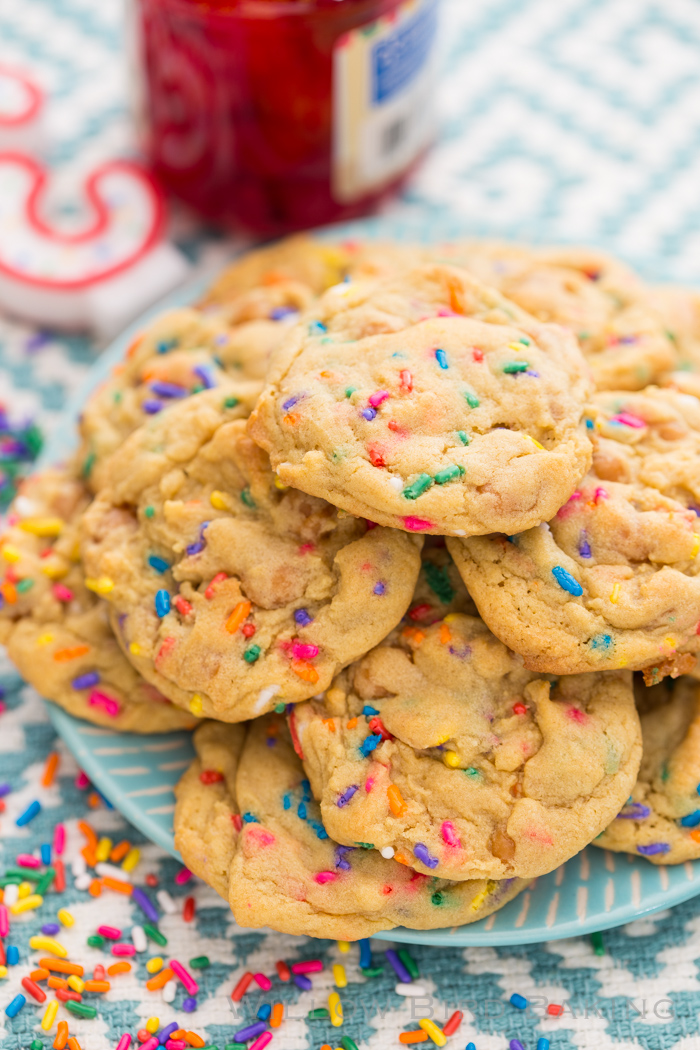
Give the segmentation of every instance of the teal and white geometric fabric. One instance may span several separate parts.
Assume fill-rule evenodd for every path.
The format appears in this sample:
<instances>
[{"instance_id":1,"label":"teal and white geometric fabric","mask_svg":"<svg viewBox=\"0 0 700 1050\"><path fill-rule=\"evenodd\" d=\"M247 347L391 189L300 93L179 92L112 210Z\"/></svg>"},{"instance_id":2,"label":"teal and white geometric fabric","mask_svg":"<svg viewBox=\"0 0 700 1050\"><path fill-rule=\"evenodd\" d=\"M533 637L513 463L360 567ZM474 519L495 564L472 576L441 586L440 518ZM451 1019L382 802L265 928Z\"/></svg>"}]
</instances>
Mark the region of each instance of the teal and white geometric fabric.
<instances>
[{"instance_id":1,"label":"teal and white geometric fabric","mask_svg":"<svg viewBox=\"0 0 700 1050\"><path fill-rule=\"evenodd\" d=\"M596 955L588 938L515 948L412 949L428 997L413 1004L396 996L390 971L368 982L359 972L356 947L341 955L336 944L237 929L223 903L202 884L175 885L176 862L145 842L106 806L88 812L85 791L75 787L76 766L54 736L40 699L0 662L6 709L0 716L0 781L13 785L0 818L0 871L48 838L57 820L68 828L67 858L75 856L83 842L75 824L87 815L99 833L141 844L143 858L137 873L155 872L178 903L177 913L163 918L168 954L183 961L206 954L212 965L200 974L197 1012L182 1013L183 991L170 1006L145 987L145 956L137 956L131 973L115 978L95 1020L70 1019L83 1050L113 1050L124 1031L135 1034L149 1016L182 1023L222 1049L264 1001L284 1001L288 1016L271 1045L289 1050L335 1045L347 1034L364 1050L398 1047L398 1033L432 1011L438 1022L458 1007L466 1016L450 1046L505 1050L512 1038L532 1050L543 1035L556 1050L700 1049L700 899L604 934L605 955ZM700 284L700 3L685 0L443 0L444 58L442 63L440 139L426 164L387 215L405 235L429 222L438 239L465 233L527 240L588 242L616 252L651 278ZM49 93L47 157L58 175L56 194L69 222L71 181L98 161L135 154L128 109L121 0L0 0L0 61L30 70ZM86 338L62 338L0 317L0 400L16 430L30 417L50 436L67 399L99 351ZM331 981L328 966L309 992L275 982L271 995L253 994L234 1010L229 993L244 969L275 975L274 962L319 956L346 966L349 983L343 994L346 1023L339 1033L325 1021L306 1020L309 1009L325 1005ZM84 942L104 922L126 930L142 920L134 903L127 897L94 898L75 888L69 871L64 902L77 922L60 937L88 970L108 956ZM0 983L0 1050L26 1050L36 1037L47 1049L54 1041L37 1028L43 1009L30 1003L12 1020L3 1013L27 970L28 940L48 918L31 913L12 925L21 960ZM171 234L195 263L208 264L231 246L183 215L175 215ZM55 748L62 754L58 776L52 788L39 787L45 756ZM35 797L44 809L27 828L17 829L14 818ZM181 917L181 900L192 892L197 902L196 919L189 925ZM531 1001L524 1014L508 1004L514 991ZM547 1003L565 1004L559 1018L543 1016Z\"/></svg>"}]
</instances>

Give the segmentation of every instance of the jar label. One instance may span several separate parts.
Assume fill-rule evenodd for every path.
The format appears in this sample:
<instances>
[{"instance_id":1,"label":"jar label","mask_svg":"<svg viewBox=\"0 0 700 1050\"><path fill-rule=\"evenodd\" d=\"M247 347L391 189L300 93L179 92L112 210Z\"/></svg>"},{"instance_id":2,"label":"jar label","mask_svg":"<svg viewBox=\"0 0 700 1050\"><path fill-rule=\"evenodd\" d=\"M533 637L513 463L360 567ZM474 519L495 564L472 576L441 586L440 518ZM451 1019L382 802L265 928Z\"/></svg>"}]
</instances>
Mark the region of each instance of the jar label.
<instances>
[{"instance_id":1,"label":"jar label","mask_svg":"<svg viewBox=\"0 0 700 1050\"><path fill-rule=\"evenodd\" d=\"M428 143L434 130L433 101L436 66L437 10L439 0L406 0L391 13L345 34L337 41L333 57L333 195L339 202L348 203L377 190L406 170Z\"/></svg>"}]
</instances>

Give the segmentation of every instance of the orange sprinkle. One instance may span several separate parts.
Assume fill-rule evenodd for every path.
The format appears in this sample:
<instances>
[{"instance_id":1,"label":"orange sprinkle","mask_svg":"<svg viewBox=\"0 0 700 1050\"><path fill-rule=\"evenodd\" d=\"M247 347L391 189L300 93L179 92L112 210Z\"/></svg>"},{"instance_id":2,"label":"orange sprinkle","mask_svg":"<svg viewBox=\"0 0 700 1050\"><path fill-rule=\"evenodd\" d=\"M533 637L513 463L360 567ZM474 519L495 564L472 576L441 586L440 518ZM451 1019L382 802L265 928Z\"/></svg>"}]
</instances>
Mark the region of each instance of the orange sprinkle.
<instances>
[{"instance_id":1,"label":"orange sprinkle","mask_svg":"<svg viewBox=\"0 0 700 1050\"><path fill-rule=\"evenodd\" d=\"M178 1029L170 1034L169 1038L176 1040L184 1040L185 1036L185 1031L181 1029Z\"/></svg>"},{"instance_id":2,"label":"orange sprinkle","mask_svg":"<svg viewBox=\"0 0 700 1050\"><path fill-rule=\"evenodd\" d=\"M393 859L399 863L405 866L410 866L410 862L408 858L404 854L400 853L395 853Z\"/></svg>"},{"instance_id":3,"label":"orange sprinkle","mask_svg":"<svg viewBox=\"0 0 700 1050\"><path fill-rule=\"evenodd\" d=\"M447 624L443 623L440 628L440 642L445 645L451 641L452 637L450 630Z\"/></svg>"},{"instance_id":4,"label":"orange sprinkle","mask_svg":"<svg viewBox=\"0 0 700 1050\"><path fill-rule=\"evenodd\" d=\"M69 1031L68 1023L65 1021L58 1021L57 1034L53 1044L54 1050L64 1050L68 1039Z\"/></svg>"},{"instance_id":5,"label":"orange sprinkle","mask_svg":"<svg viewBox=\"0 0 700 1050\"><path fill-rule=\"evenodd\" d=\"M196 1048L200 1048L206 1046L204 1039L196 1033L189 1031L185 1031L182 1037L189 1045Z\"/></svg>"},{"instance_id":6,"label":"orange sprinkle","mask_svg":"<svg viewBox=\"0 0 700 1050\"><path fill-rule=\"evenodd\" d=\"M47 758L41 782L43 787L48 787L53 784L59 761L59 754L56 752L51 752Z\"/></svg>"},{"instance_id":7,"label":"orange sprinkle","mask_svg":"<svg viewBox=\"0 0 700 1050\"><path fill-rule=\"evenodd\" d=\"M8 604L14 604L17 600L17 594L16 587L11 582L7 581L0 585L0 593Z\"/></svg>"},{"instance_id":8,"label":"orange sprinkle","mask_svg":"<svg viewBox=\"0 0 700 1050\"><path fill-rule=\"evenodd\" d=\"M97 862L95 851L94 847L91 845L87 845L81 849L81 853L84 858L89 866L93 867Z\"/></svg>"},{"instance_id":9,"label":"orange sprinkle","mask_svg":"<svg viewBox=\"0 0 700 1050\"><path fill-rule=\"evenodd\" d=\"M49 976L49 970L42 968L40 968L35 970L30 973L30 979L36 982L47 980Z\"/></svg>"},{"instance_id":10,"label":"orange sprinkle","mask_svg":"<svg viewBox=\"0 0 700 1050\"><path fill-rule=\"evenodd\" d=\"M110 990L110 983L106 981L96 980L88 980L84 982L84 990L90 992L106 992Z\"/></svg>"},{"instance_id":11,"label":"orange sprinkle","mask_svg":"<svg viewBox=\"0 0 700 1050\"><path fill-rule=\"evenodd\" d=\"M67 662L89 653L89 646L82 645L76 647L57 650L53 655L54 661L61 662Z\"/></svg>"},{"instance_id":12,"label":"orange sprinkle","mask_svg":"<svg viewBox=\"0 0 700 1050\"><path fill-rule=\"evenodd\" d=\"M47 983L49 988L54 989L68 989L68 983L66 979L60 978L52 975L48 977Z\"/></svg>"},{"instance_id":13,"label":"orange sprinkle","mask_svg":"<svg viewBox=\"0 0 700 1050\"><path fill-rule=\"evenodd\" d=\"M80 821L78 824L78 828L88 841L89 845L96 847L98 842L98 836L94 829L86 821Z\"/></svg>"},{"instance_id":14,"label":"orange sprinkle","mask_svg":"<svg viewBox=\"0 0 700 1050\"><path fill-rule=\"evenodd\" d=\"M68 1039L67 1046L68 1050L82 1050L82 1049L76 1037L72 1037Z\"/></svg>"},{"instance_id":15,"label":"orange sprinkle","mask_svg":"<svg viewBox=\"0 0 700 1050\"><path fill-rule=\"evenodd\" d=\"M305 661L299 660L293 660L291 666L293 671L303 680L314 684L318 682L319 678L318 671L312 665Z\"/></svg>"},{"instance_id":16,"label":"orange sprinkle","mask_svg":"<svg viewBox=\"0 0 700 1050\"><path fill-rule=\"evenodd\" d=\"M700 829L695 829L690 832L690 836L693 841L700 843Z\"/></svg>"},{"instance_id":17,"label":"orange sprinkle","mask_svg":"<svg viewBox=\"0 0 700 1050\"><path fill-rule=\"evenodd\" d=\"M402 630L402 636L408 639L418 648L425 638L425 633L418 628L407 626Z\"/></svg>"},{"instance_id":18,"label":"orange sprinkle","mask_svg":"<svg viewBox=\"0 0 700 1050\"><path fill-rule=\"evenodd\" d=\"M282 1003L274 1003L269 1021L270 1027L276 1028L280 1026L282 1022L284 1013L284 1007Z\"/></svg>"},{"instance_id":19,"label":"orange sprinkle","mask_svg":"<svg viewBox=\"0 0 700 1050\"><path fill-rule=\"evenodd\" d=\"M392 813L395 817L402 817L406 811L407 807L399 789L395 784L391 784L387 789L387 794L390 808Z\"/></svg>"},{"instance_id":20,"label":"orange sprinkle","mask_svg":"<svg viewBox=\"0 0 700 1050\"><path fill-rule=\"evenodd\" d=\"M132 341L127 350L125 356L128 358L132 358L144 338L144 334L140 334Z\"/></svg>"},{"instance_id":21,"label":"orange sprinkle","mask_svg":"<svg viewBox=\"0 0 700 1050\"><path fill-rule=\"evenodd\" d=\"M346 726L349 730L350 729L356 728L357 724L358 721L356 717L349 719Z\"/></svg>"},{"instance_id":22,"label":"orange sprinkle","mask_svg":"<svg viewBox=\"0 0 700 1050\"><path fill-rule=\"evenodd\" d=\"M450 309L457 314L466 314L466 303L463 288L456 278L447 277L447 287L449 294L449 299Z\"/></svg>"},{"instance_id":23,"label":"orange sprinkle","mask_svg":"<svg viewBox=\"0 0 700 1050\"><path fill-rule=\"evenodd\" d=\"M101 807L102 801L99 794L96 792L91 792L87 799L88 804L91 809L97 809Z\"/></svg>"},{"instance_id":24,"label":"orange sprinkle","mask_svg":"<svg viewBox=\"0 0 700 1050\"><path fill-rule=\"evenodd\" d=\"M84 970L81 965L72 963L64 959L44 958L39 959L39 966L44 969L55 972L69 975L73 974L79 977L83 976Z\"/></svg>"},{"instance_id":25,"label":"orange sprinkle","mask_svg":"<svg viewBox=\"0 0 700 1050\"><path fill-rule=\"evenodd\" d=\"M242 601L237 604L226 621L226 630L233 635L242 625L249 615L251 610L251 601Z\"/></svg>"},{"instance_id":26,"label":"orange sprinkle","mask_svg":"<svg viewBox=\"0 0 700 1050\"><path fill-rule=\"evenodd\" d=\"M415 1031L403 1032L399 1034L399 1041L404 1044L411 1044L423 1042L428 1039L427 1033L421 1029Z\"/></svg>"},{"instance_id":27,"label":"orange sprinkle","mask_svg":"<svg viewBox=\"0 0 700 1050\"><path fill-rule=\"evenodd\" d=\"M115 845L110 852L109 858L111 862L119 862L124 859L124 858L131 848L131 843L127 840L123 840Z\"/></svg>"},{"instance_id":28,"label":"orange sprinkle","mask_svg":"<svg viewBox=\"0 0 700 1050\"><path fill-rule=\"evenodd\" d=\"M291 426L296 425L299 421L299 415L294 413L287 413L283 418L283 423Z\"/></svg>"},{"instance_id":29,"label":"orange sprinkle","mask_svg":"<svg viewBox=\"0 0 700 1050\"><path fill-rule=\"evenodd\" d=\"M150 990L157 990L165 986L168 981L174 977L174 971L169 968L165 968L146 982L146 987Z\"/></svg>"},{"instance_id":30,"label":"orange sprinkle","mask_svg":"<svg viewBox=\"0 0 700 1050\"><path fill-rule=\"evenodd\" d=\"M121 961L111 965L107 969L107 974L110 976L115 976L121 974L126 973L131 971L131 964L125 961Z\"/></svg>"},{"instance_id":31,"label":"orange sprinkle","mask_svg":"<svg viewBox=\"0 0 700 1050\"><path fill-rule=\"evenodd\" d=\"M103 877L101 882L104 887L125 895L131 895L133 888L131 884L125 881L116 879L109 877Z\"/></svg>"},{"instance_id":32,"label":"orange sprinkle","mask_svg":"<svg viewBox=\"0 0 700 1050\"><path fill-rule=\"evenodd\" d=\"M322 718L322 722L330 732L335 732L335 723L333 718Z\"/></svg>"},{"instance_id":33,"label":"orange sprinkle","mask_svg":"<svg viewBox=\"0 0 700 1050\"><path fill-rule=\"evenodd\" d=\"M101 896L102 890L102 882L96 878L91 881L89 888L89 892L93 897L97 897Z\"/></svg>"}]
</instances>

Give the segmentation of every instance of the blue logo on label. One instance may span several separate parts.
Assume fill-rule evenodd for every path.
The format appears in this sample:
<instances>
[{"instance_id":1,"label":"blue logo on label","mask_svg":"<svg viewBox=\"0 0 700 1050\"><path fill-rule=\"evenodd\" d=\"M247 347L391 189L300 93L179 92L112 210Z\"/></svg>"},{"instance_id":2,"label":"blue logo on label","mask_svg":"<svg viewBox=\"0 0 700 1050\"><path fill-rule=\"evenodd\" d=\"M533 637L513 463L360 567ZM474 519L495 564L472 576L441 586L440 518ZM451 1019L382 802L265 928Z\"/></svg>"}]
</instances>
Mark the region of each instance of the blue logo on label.
<instances>
[{"instance_id":1,"label":"blue logo on label","mask_svg":"<svg viewBox=\"0 0 700 1050\"><path fill-rule=\"evenodd\" d=\"M420 71L427 61L435 40L437 27L437 0L432 0L413 18L400 27L397 31L377 44L372 51L372 72L373 76L372 101L375 105L385 102L405 87Z\"/></svg>"}]
</instances>

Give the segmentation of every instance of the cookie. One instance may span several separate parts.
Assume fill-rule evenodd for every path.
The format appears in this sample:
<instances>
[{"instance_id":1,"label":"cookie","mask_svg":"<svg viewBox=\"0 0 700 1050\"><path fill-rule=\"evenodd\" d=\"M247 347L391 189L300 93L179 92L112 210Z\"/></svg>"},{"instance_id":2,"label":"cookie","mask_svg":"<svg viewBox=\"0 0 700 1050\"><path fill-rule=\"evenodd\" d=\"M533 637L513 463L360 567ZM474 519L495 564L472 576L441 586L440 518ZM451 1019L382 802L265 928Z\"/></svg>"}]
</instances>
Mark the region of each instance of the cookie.
<instances>
[{"instance_id":1,"label":"cookie","mask_svg":"<svg viewBox=\"0 0 700 1050\"><path fill-rule=\"evenodd\" d=\"M430 929L472 923L503 906L528 884L520 879L497 881L483 879L453 883L426 876L370 850L340 846L327 836L300 762L294 752L283 719L269 716L252 721L241 745L241 726L205 725L193 736L198 757L176 788L175 843L188 867L209 882L228 901L238 924L243 927L266 927L285 933L351 941L399 926L415 929Z\"/></svg>"},{"instance_id":2,"label":"cookie","mask_svg":"<svg viewBox=\"0 0 700 1050\"><path fill-rule=\"evenodd\" d=\"M154 733L191 727L197 720L171 704L157 689L143 680L126 660L111 630L106 608L88 586L79 556L77 527L90 495L70 468L48 470L26 481L8 517L9 526L0 539L0 555L4 578L0 584L0 639L19 672L39 693L73 715L119 731Z\"/></svg>"},{"instance_id":3,"label":"cookie","mask_svg":"<svg viewBox=\"0 0 700 1050\"><path fill-rule=\"evenodd\" d=\"M676 349L678 360L676 366L682 372L695 374L695 383L700 379L697 375L700 370L700 294L694 289L672 286L657 286L649 289L648 300L649 305L659 316Z\"/></svg>"},{"instance_id":4,"label":"cookie","mask_svg":"<svg viewBox=\"0 0 700 1050\"><path fill-rule=\"evenodd\" d=\"M109 378L88 397L79 421L81 445L78 455L83 476L94 493L109 482L109 458L135 429L153 416L195 392L224 385L226 373L236 381L236 394L246 415L250 411L260 391L269 355L284 333L286 323L272 320L250 320L233 328L214 317L209 318L193 309L184 308L163 314L133 341L124 359L113 370Z\"/></svg>"},{"instance_id":5,"label":"cookie","mask_svg":"<svg viewBox=\"0 0 700 1050\"><path fill-rule=\"evenodd\" d=\"M405 627L339 676L324 697L305 702L289 713L290 724L328 833L346 846L364 842L425 874L451 879L534 877L546 873L582 849L609 822L631 790L640 761L640 734L629 674L568 676L555 683L526 670L521 660L493 636L480 619L453 612L433 623Z\"/></svg>"},{"instance_id":6,"label":"cookie","mask_svg":"<svg viewBox=\"0 0 700 1050\"><path fill-rule=\"evenodd\" d=\"M590 474L551 521L517 535L448 539L447 545L479 611L492 631L522 657L527 668L545 673L568 674L622 668L639 669L664 663L664 674L673 669L680 650L695 651L699 644L697 630L700 617L700 531L695 513L649 486L604 481ZM679 670L686 670L692 659L686 654Z\"/></svg>"},{"instance_id":7,"label":"cookie","mask_svg":"<svg viewBox=\"0 0 700 1050\"><path fill-rule=\"evenodd\" d=\"M111 487L102 491L84 518L84 558L91 575L104 581L103 592L118 619L120 639L136 669L180 706L227 721L239 721L274 708L277 704L300 701L327 687L337 671L379 642L399 621L409 605L419 570L422 538L371 526L299 491L279 487L266 455L246 436L244 421L234 419L220 391L209 391L191 397L136 432L111 460Z\"/></svg>"},{"instance_id":8,"label":"cookie","mask_svg":"<svg viewBox=\"0 0 700 1050\"><path fill-rule=\"evenodd\" d=\"M273 358L266 387L250 419L250 434L268 453L283 483L291 485L380 524L428 534L472 535L501 530L515 532L552 516L584 475L590 460L590 445L581 419L589 385L587 370L572 336L559 326L542 325L459 269L428 265L403 276L374 283L354 282L327 292L294 330Z\"/></svg>"},{"instance_id":9,"label":"cookie","mask_svg":"<svg viewBox=\"0 0 700 1050\"><path fill-rule=\"evenodd\" d=\"M491 285L540 320L564 325L574 333L590 366L598 389L636 390L658 380L678 363L677 346L659 312L649 301L649 290L639 278L623 264L601 253L587 249L525 247L519 245L486 241L453 244L435 251L438 256L465 267L486 284Z\"/></svg>"},{"instance_id":10,"label":"cookie","mask_svg":"<svg viewBox=\"0 0 700 1050\"><path fill-rule=\"evenodd\" d=\"M668 680L651 688L642 687L637 690L643 738L643 756L637 781L629 799L616 818L594 844L606 849L643 856L656 864L675 864L700 858L700 683L684 677L672 683Z\"/></svg>"}]
</instances>

